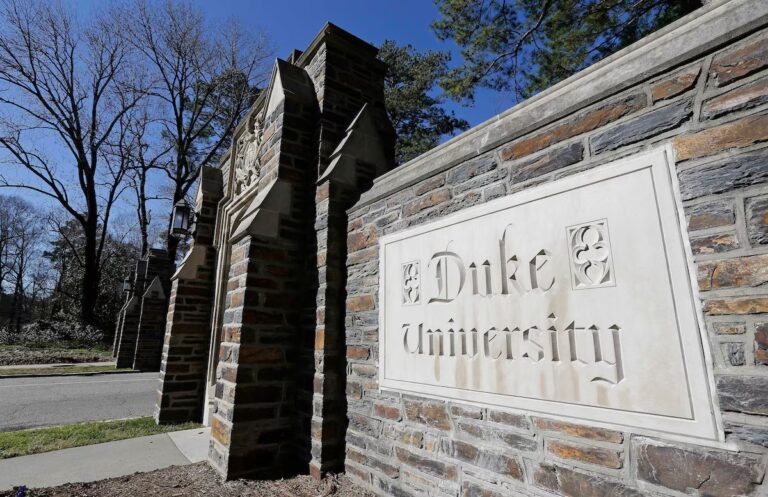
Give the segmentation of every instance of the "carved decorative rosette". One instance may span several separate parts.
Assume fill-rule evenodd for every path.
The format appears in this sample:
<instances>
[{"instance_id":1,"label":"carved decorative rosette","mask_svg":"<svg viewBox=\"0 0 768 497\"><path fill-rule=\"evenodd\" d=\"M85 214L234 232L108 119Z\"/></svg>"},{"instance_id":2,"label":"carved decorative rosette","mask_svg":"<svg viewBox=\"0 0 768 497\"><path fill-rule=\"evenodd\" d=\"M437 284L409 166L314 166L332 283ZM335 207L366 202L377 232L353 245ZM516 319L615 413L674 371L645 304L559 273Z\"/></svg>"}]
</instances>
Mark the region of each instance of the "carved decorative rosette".
<instances>
[{"instance_id":1,"label":"carved decorative rosette","mask_svg":"<svg viewBox=\"0 0 768 497\"><path fill-rule=\"evenodd\" d=\"M573 288L576 289L601 287L614 285L613 268L608 232L607 220L598 221L568 228L569 254L571 259Z\"/></svg>"},{"instance_id":2,"label":"carved decorative rosette","mask_svg":"<svg viewBox=\"0 0 768 497\"><path fill-rule=\"evenodd\" d=\"M402 290L403 304L416 304L420 302L420 270L418 261L413 261L402 265L402 276L403 286Z\"/></svg>"}]
</instances>

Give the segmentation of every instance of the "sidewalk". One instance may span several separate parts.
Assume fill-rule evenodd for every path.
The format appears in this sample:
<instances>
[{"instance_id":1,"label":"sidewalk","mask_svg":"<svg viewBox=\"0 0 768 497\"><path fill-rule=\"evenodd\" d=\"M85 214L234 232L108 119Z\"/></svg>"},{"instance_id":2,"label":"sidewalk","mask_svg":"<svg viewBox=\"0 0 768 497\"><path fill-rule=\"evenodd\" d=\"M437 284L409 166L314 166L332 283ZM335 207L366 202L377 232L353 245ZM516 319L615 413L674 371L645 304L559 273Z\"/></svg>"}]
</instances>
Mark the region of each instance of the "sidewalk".
<instances>
[{"instance_id":1,"label":"sidewalk","mask_svg":"<svg viewBox=\"0 0 768 497\"><path fill-rule=\"evenodd\" d=\"M67 483L94 481L128 475L138 472L146 472L171 466L186 465L202 461L207 458L210 432L209 427L182 431L73 448L33 455L0 460L0 491L12 489L14 486L25 485L30 488L55 486Z\"/></svg>"}]
</instances>

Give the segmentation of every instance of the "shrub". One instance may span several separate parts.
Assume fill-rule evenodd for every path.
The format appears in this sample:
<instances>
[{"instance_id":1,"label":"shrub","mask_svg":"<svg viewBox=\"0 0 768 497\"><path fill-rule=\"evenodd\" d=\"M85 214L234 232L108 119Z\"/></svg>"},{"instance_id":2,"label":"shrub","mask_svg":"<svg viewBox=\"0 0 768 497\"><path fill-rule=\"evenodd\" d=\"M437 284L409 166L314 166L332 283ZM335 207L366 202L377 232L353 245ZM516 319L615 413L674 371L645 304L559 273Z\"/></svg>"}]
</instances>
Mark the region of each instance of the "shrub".
<instances>
[{"instance_id":1,"label":"shrub","mask_svg":"<svg viewBox=\"0 0 768 497\"><path fill-rule=\"evenodd\" d=\"M89 347L100 344L103 340L103 333L98 329L92 326L84 325L75 318L64 314L58 314L51 320L39 320L22 326L18 333L8 327L0 329L0 344L13 345L23 345L33 347L39 347L54 346L70 348Z\"/></svg>"}]
</instances>

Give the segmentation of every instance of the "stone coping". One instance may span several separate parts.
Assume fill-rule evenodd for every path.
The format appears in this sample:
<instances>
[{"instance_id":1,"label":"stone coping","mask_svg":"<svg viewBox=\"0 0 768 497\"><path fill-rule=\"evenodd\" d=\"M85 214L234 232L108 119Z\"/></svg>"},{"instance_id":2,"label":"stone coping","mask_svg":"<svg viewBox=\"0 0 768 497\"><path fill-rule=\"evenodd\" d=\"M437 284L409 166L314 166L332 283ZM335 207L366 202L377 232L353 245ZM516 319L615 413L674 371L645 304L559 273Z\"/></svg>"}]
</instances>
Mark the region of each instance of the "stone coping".
<instances>
[{"instance_id":1,"label":"stone coping","mask_svg":"<svg viewBox=\"0 0 768 497\"><path fill-rule=\"evenodd\" d=\"M377 178L372 187L349 212L359 209L393 193L542 127L705 53L768 24L768 2L751 0L720 0L713 1L694 12L521 103L457 136L416 158ZM671 52L668 47L677 47Z\"/></svg>"}]
</instances>

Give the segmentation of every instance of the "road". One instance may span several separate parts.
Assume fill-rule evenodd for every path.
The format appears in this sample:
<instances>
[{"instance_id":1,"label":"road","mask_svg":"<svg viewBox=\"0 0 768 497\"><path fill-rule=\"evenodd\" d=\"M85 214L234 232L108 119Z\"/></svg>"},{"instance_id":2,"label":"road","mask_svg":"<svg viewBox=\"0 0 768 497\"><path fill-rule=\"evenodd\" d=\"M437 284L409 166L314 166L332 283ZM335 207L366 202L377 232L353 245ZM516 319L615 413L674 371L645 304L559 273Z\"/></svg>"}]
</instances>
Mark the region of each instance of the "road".
<instances>
[{"instance_id":1,"label":"road","mask_svg":"<svg viewBox=\"0 0 768 497\"><path fill-rule=\"evenodd\" d=\"M27 378L0 378L0 431L9 431L27 428L65 424L85 421L117 419L152 415L154 409L158 377L158 373L135 373L131 374L115 374L96 376L82 376Z\"/></svg>"}]
</instances>

